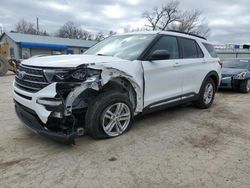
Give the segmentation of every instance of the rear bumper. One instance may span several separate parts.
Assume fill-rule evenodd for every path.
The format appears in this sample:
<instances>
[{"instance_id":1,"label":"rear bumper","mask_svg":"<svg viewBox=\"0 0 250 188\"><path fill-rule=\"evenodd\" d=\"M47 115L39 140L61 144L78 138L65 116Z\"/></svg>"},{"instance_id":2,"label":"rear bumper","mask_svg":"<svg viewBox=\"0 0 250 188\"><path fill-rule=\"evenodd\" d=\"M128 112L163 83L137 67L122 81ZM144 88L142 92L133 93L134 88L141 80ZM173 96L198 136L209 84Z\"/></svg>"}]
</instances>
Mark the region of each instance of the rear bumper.
<instances>
[{"instance_id":1,"label":"rear bumper","mask_svg":"<svg viewBox=\"0 0 250 188\"><path fill-rule=\"evenodd\" d=\"M54 132L46 128L44 124L40 121L35 112L30 109L27 108L15 101L15 110L17 115L22 122L30 129L34 132L44 137L60 142L69 144L73 144L75 143L74 141L76 133L74 132L73 132L69 134L65 134L57 132Z\"/></svg>"}]
</instances>

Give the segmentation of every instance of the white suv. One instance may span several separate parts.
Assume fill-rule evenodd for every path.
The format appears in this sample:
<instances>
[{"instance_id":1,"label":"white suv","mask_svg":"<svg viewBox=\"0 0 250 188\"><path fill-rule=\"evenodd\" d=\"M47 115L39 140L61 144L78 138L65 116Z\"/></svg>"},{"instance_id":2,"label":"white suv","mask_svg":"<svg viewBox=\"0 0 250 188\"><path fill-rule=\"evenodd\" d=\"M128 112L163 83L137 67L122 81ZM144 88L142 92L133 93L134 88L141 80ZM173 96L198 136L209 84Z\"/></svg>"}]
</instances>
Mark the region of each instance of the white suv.
<instances>
[{"instance_id":1,"label":"white suv","mask_svg":"<svg viewBox=\"0 0 250 188\"><path fill-rule=\"evenodd\" d=\"M196 36L170 31L168 32L146 32L134 33L112 36L97 44L88 50L82 55L70 55L50 56L34 58L22 61L13 84L15 106L18 117L30 128L38 134L63 142L74 143L75 135L83 135L85 132L95 138L116 137L128 130L135 115L188 102L192 102L200 108L209 108L213 102L215 93L221 80L221 64L215 53L212 45L206 39Z\"/></svg>"}]
</instances>

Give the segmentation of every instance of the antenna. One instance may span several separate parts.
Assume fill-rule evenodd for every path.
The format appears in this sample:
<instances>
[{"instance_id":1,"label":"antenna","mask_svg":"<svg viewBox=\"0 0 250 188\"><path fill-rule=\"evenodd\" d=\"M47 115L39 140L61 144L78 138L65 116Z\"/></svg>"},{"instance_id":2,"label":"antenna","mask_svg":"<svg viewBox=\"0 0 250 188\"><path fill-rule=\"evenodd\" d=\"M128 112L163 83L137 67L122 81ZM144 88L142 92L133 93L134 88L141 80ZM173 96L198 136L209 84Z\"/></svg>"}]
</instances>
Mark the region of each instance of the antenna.
<instances>
[{"instance_id":1,"label":"antenna","mask_svg":"<svg viewBox=\"0 0 250 188\"><path fill-rule=\"evenodd\" d=\"M37 34L39 34L39 18L37 16Z\"/></svg>"}]
</instances>

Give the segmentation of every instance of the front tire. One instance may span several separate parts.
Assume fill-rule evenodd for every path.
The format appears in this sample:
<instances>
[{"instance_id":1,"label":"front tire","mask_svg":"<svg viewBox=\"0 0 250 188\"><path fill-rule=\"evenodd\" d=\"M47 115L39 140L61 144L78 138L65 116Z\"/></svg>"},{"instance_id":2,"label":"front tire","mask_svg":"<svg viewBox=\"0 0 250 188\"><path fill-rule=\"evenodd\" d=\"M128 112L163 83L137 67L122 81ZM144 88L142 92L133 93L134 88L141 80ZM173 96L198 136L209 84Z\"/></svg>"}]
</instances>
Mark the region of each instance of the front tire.
<instances>
[{"instance_id":1,"label":"front tire","mask_svg":"<svg viewBox=\"0 0 250 188\"><path fill-rule=\"evenodd\" d=\"M132 105L127 95L119 92L114 91L106 92L99 95L90 103L87 111L85 120L86 124L87 133L92 137L96 139L114 137L120 136L130 128L133 120L133 115L134 113Z\"/></svg>"},{"instance_id":2,"label":"front tire","mask_svg":"<svg viewBox=\"0 0 250 188\"><path fill-rule=\"evenodd\" d=\"M250 91L250 78L249 80L245 80L240 83L239 88L239 92L244 93L249 93Z\"/></svg>"},{"instance_id":3,"label":"front tire","mask_svg":"<svg viewBox=\"0 0 250 188\"><path fill-rule=\"evenodd\" d=\"M216 89L215 83L214 83L213 79L210 78L204 82L201 88L198 100L194 102L195 106L201 109L206 109L210 107L211 107L212 103L213 103Z\"/></svg>"}]
</instances>

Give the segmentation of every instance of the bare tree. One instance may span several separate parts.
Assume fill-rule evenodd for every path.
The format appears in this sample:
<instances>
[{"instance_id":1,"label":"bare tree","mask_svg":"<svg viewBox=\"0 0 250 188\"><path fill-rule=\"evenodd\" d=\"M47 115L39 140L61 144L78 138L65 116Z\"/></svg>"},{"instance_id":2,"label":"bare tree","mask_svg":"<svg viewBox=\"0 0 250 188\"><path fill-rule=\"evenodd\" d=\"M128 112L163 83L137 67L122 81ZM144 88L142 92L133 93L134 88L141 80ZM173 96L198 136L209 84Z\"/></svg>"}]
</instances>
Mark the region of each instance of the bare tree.
<instances>
[{"instance_id":1,"label":"bare tree","mask_svg":"<svg viewBox=\"0 0 250 188\"><path fill-rule=\"evenodd\" d=\"M101 32L99 32L95 35L95 39L94 40L98 41L98 42L104 39L105 37L104 33L100 31Z\"/></svg>"},{"instance_id":2,"label":"bare tree","mask_svg":"<svg viewBox=\"0 0 250 188\"><path fill-rule=\"evenodd\" d=\"M150 30L146 27L142 27L132 28L133 29L126 27L128 28L124 28L123 31L124 33L135 32L145 31L149 31Z\"/></svg>"},{"instance_id":3,"label":"bare tree","mask_svg":"<svg viewBox=\"0 0 250 188\"><path fill-rule=\"evenodd\" d=\"M15 26L15 27L14 31L18 33L29 34L37 34L37 32L35 28L34 29L34 24L23 19L21 19Z\"/></svg>"},{"instance_id":4,"label":"bare tree","mask_svg":"<svg viewBox=\"0 0 250 188\"><path fill-rule=\"evenodd\" d=\"M89 39L90 35L89 37L90 33L82 29L73 22L72 21L68 21L70 22L67 22L57 31L55 35L58 37L74 39Z\"/></svg>"},{"instance_id":5,"label":"bare tree","mask_svg":"<svg viewBox=\"0 0 250 188\"><path fill-rule=\"evenodd\" d=\"M83 34L82 32L83 36L82 39L87 40L93 40L93 34L87 31L83 30Z\"/></svg>"},{"instance_id":6,"label":"bare tree","mask_svg":"<svg viewBox=\"0 0 250 188\"><path fill-rule=\"evenodd\" d=\"M148 27L152 29L153 30L166 30L168 26L179 18L178 11L179 1L175 0L173 0L171 1L165 5L161 5L163 6L160 8L159 7L155 7L151 12L147 11L144 12L142 16L142 17L146 19L148 23L147 22L146 27Z\"/></svg>"},{"instance_id":7,"label":"bare tree","mask_svg":"<svg viewBox=\"0 0 250 188\"><path fill-rule=\"evenodd\" d=\"M201 16L202 12L198 10L190 11L183 11L179 9L179 1L177 0L173 0L166 4L167 5L162 5L161 8L157 7L154 8L151 12L147 11L143 13L143 19L144 17L147 21L146 27L147 27L153 30L174 30L184 32L191 33L207 37L209 34L210 30L204 19L201 18Z\"/></svg>"},{"instance_id":8,"label":"bare tree","mask_svg":"<svg viewBox=\"0 0 250 188\"><path fill-rule=\"evenodd\" d=\"M47 36L51 35L45 30L41 31L39 31L39 35Z\"/></svg>"},{"instance_id":9,"label":"bare tree","mask_svg":"<svg viewBox=\"0 0 250 188\"><path fill-rule=\"evenodd\" d=\"M195 34L200 35L206 37L209 35L210 30L204 19L201 19L201 11L197 10L193 10L195 11L185 11L182 13L181 13L180 17L177 22L176 22L171 25L171 29L183 32Z\"/></svg>"},{"instance_id":10,"label":"bare tree","mask_svg":"<svg viewBox=\"0 0 250 188\"><path fill-rule=\"evenodd\" d=\"M110 30L108 33L108 37L116 34L117 32Z\"/></svg>"},{"instance_id":11,"label":"bare tree","mask_svg":"<svg viewBox=\"0 0 250 188\"><path fill-rule=\"evenodd\" d=\"M21 19L15 26L15 28L13 32L21 33L26 34L41 35L45 36L49 36L49 32L48 34L46 30L37 31L35 28L34 23L26 21L27 20Z\"/></svg>"}]
</instances>

